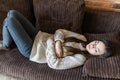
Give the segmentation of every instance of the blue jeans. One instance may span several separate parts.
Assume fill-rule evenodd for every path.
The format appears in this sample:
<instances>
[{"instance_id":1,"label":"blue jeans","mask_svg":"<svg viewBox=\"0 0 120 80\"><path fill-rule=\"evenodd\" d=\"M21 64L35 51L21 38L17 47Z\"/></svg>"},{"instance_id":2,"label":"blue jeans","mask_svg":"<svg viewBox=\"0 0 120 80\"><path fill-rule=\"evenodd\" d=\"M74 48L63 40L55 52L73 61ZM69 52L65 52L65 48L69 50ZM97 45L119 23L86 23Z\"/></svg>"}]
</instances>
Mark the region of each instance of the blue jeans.
<instances>
[{"instance_id":1,"label":"blue jeans","mask_svg":"<svg viewBox=\"0 0 120 80\"><path fill-rule=\"evenodd\" d=\"M3 47L7 47L6 48L10 47L11 44L14 39L14 41L18 49L22 55L28 58L29 58L31 52L34 39L35 36L37 32L35 29L35 28L23 15L18 12L14 10L10 10L7 15L7 16L4 21L3 28L3 32L2 30L3 34Z\"/></svg>"}]
</instances>

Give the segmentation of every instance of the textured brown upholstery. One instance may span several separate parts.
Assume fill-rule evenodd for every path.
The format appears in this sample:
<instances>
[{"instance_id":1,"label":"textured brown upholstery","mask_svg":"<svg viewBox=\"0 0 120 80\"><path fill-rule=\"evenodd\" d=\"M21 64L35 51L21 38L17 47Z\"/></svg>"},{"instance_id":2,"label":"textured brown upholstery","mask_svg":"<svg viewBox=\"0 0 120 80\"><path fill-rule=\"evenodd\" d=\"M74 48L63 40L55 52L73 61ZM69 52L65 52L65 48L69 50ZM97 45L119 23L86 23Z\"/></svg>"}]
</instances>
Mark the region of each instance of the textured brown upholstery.
<instances>
[{"instance_id":1,"label":"textured brown upholstery","mask_svg":"<svg viewBox=\"0 0 120 80\"><path fill-rule=\"evenodd\" d=\"M67 29L73 31L80 33L81 33L81 27L83 19L84 11L84 1L82 0L33 0L34 9L36 18L36 26L38 30L41 30L47 32L54 33L56 29L61 28Z\"/></svg>"},{"instance_id":2,"label":"textured brown upholstery","mask_svg":"<svg viewBox=\"0 0 120 80\"><path fill-rule=\"evenodd\" d=\"M15 48L9 51L0 51L0 73L5 74L9 76L11 76L17 78L17 80L114 80L109 78L108 79L102 78L87 77L83 77L82 74L82 66L77 68L66 70L54 70L50 68L49 68L47 64L38 64L30 61L21 55L17 49Z\"/></svg>"},{"instance_id":3,"label":"textured brown upholstery","mask_svg":"<svg viewBox=\"0 0 120 80\"><path fill-rule=\"evenodd\" d=\"M111 45L114 47L113 51L114 49L113 55L110 57L105 59L101 59L97 57L93 57L87 60L83 67L83 75L86 76L102 77L103 78L111 78L120 79L120 52L119 47L113 44ZM114 33L115 32L111 33L97 34L86 34L86 36L89 40L89 41L98 39L102 40L100 39L106 39L111 41L115 43L116 41L116 43L120 42L120 37L119 33Z\"/></svg>"},{"instance_id":4,"label":"textured brown upholstery","mask_svg":"<svg viewBox=\"0 0 120 80\"><path fill-rule=\"evenodd\" d=\"M83 74L81 75L85 76L89 76L89 77L91 76L94 77L92 76L96 77L105 78L109 78L120 79L120 55L115 55L117 56L113 56L109 58L105 59L96 58L92 58L87 61L86 62L84 65L83 70ZM117 51L117 53L120 53L120 51Z\"/></svg>"},{"instance_id":5,"label":"textured brown upholstery","mask_svg":"<svg viewBox=\"0 0 120 80\"><path fill-rule=\"evenodd\" d=\"M0 40L2 37L2 32L1 34L2 31L3 21L5 18L7 14L7 13L10 9L14 9L20 12L26 17L34 24L35 22L34 14L33 11L32 0L0 0Z\"/></svg>"},{"instance_id":6,"label":"textured brown upholstery","mask_svg":"<svg viewBox=\"0 0 120 80\"><path fill-rule=\"evenodd\" d=\"M120 32L107 32L109 33L105 32L107 33L84 33L84 34L88 40L90 42L97 39L99 40L103 40L103 39L111 41L116 43L120 41Z\"/></svg>"},{"instance_id":7,"label":"textured brown upholstery","mask_svg":"<svg viewBox=\"0 0 120 80\"><path fill-rule=\"evenodd\" d=\"M83 32L86 33L99 33L112 32L116 32L120 31L120 13L118 12L114 12L102 11L96 10L86 9L86 12L84 18L83 25L82 29L83 27Z\"/></svg>"}]
</instances>

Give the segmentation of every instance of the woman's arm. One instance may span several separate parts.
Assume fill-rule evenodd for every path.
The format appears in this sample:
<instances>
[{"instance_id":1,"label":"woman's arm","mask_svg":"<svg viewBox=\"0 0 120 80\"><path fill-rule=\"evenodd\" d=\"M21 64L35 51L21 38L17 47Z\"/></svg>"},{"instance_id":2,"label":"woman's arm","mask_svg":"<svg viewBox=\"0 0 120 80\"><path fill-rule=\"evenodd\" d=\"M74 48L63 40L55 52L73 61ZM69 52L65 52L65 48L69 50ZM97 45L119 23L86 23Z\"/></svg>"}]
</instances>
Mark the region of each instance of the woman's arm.
<instances>
[{"instance_id":1,"label":"woman's arm","mask_svg":"<svg viewBox=\"0 0 120 80\"><path fill-rule=\"evenodd\" d=\"M56 30L56 31L54 35L54 40L57 41L59 40L60 41L63 43L64 42L64 38L71 37L73 37L77 39L82 40L86 42L87 40L85 36L81 34L80 34L70 31L63 29L60 29Z\"/></svg>"},{"instance_id":2,"label":"woman's arm","mask_svg":"<svg viewBox=\"0 0 120 80\"><path fill-rule=\"evenodd\" d=\"M63 56L62 44L61 41L56 41L55 44L55 52L57 57L60 58ZM48 38L49 39L50 39L54 40L54 36L53 35Z\"/></svg>"},{"instance_id":3,"label":"woman's arm","mask_svg":"<svg viewBox=\"0 0 120 80\"><path fill-rule=\"evenodd\" d=\"M61 41L56 41L55 46L56 55L59 59L60 58L63 56L63 52L62 45Z\"/></svg>"},{"instance_id":4,"label":"woman's arm","mask_svg":"<svg viewBox=\"0 0 120 80\"><path fill-rule=\"evenodd\" d=\"M56 53L56 54L59 58L63 56L62 44L65 40L66 38L67 40L67 37L71 38L69 37L73 38L71 37L78 39L78 40L87 41L86 37L84 35L80 34L70 31L63 29L59 29L57 30L56 31L54 35L54 39L56 43L55 45Z\"/></svg>"},{"instance_id":5,"label":"woman's arm","mask_svg":"<svg viewBox=\"0 0 120 80\"><path fill-rule=\"evenodd\" d=\"M83 55L79 54L76 54L71 56L67 56L63 58L59 58L56 56L55 49L55 43L52 39L48 39L47 42L46 58L47 60L48 66L54 69L58 69L59 70L64 69L68 69L76 67L83 65L86 60L86 59Z\"/></svg>"}]
</instances>

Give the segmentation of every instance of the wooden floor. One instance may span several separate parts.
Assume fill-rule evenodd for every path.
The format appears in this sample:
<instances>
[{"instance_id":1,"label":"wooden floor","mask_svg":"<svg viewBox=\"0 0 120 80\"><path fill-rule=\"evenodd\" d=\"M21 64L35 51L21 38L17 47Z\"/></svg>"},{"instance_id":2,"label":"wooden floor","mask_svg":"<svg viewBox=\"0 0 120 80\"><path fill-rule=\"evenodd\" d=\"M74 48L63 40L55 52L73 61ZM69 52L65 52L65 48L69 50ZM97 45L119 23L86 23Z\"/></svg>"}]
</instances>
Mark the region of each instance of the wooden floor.
<instances>
[{"instance_id":1,"label":"wooden floor","mask_svg":"<svg viewBox=\"0 0 120 80\"><path fill-rule=\"evenodd\" d=\"M85 0L85 4L87 8L95 9L102 10L113 11L120 12L120 0Z\"/></svg>"}]
</instances>

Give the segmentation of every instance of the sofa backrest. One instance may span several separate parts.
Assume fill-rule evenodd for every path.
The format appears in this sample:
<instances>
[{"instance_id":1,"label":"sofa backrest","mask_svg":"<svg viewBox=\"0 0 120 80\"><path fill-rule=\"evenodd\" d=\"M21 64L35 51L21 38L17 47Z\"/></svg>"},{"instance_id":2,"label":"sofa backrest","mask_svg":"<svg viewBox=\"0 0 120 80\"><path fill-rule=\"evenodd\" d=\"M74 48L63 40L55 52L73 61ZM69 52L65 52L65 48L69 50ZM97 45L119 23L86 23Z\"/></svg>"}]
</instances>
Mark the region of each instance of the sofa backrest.
<instances>
[{"instance_id":1,"label":"sofa backrest","mask_svg":"<svg viewBox=\"0 0 120 80\"><path fill-rule=\"evenodd\" d=\"M55 31L56 30L60 28L62 28L67 29L72 31L81 33L81 25L83 20L84 10L84 0L33 0L34 9L36 20L36 26L37 30L46 31L44 32L54 33Z\"/></svg>"},{"instance_id":2,"label":"sofa backrest","mask_svg":"<svg viewBox=\"0 0 120 80\"><path fill-rule=\"evenodd\" d=\"M99 33L114 32L119 32L120 30L120 12L106 11L98 10L86 9L86 10L85 14L82 28L84 34L85 33Z\"/></svg>"},{"instance_id":3,"label":"sofa backrest","mask_svg":"<svg viewBox=\"0 0 120 80\"><path fill-rule=\"evenodd\" d=\"M54 33L55 30L59 28L63 28L66 29L80 33L82 32L85 33L97 33L114 32L119 32L120 30L120 12L105 11L86 9L85 12L85 16L84 13L84 1L82 0L0 0L0 38L1 40L2 30L2 26L3 21L7 14L7 13L10 9L14 9L19 11L20 12L26 17L34 24L35 24L37 29L40 30L52 33ZM35 21L35 17L36 19L36 24ZM34 7L34 12L33 10ZM82 19L84 18L84 20ZM82 26L82 30L81 28ZM84 14L84 17L83 16Z\"/></svg>"},{"instance_id":4,"label":"sofa backrest","mask_svg":"<svg viewBox=\"0 0 120 80\"><path fill-rule=\"evenodd\" d=\"M113 32L119 32L120 30L120 9L119 4L120 6L120 1L118 0L85 0L86 12L83 23L83 27L81 28L83 28L83 32L92 33L98 33Z\"/></svg>"}]
</instances>

